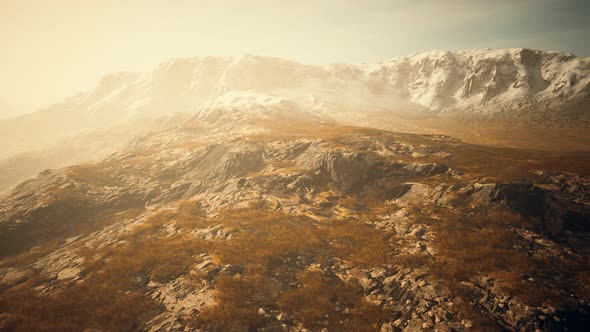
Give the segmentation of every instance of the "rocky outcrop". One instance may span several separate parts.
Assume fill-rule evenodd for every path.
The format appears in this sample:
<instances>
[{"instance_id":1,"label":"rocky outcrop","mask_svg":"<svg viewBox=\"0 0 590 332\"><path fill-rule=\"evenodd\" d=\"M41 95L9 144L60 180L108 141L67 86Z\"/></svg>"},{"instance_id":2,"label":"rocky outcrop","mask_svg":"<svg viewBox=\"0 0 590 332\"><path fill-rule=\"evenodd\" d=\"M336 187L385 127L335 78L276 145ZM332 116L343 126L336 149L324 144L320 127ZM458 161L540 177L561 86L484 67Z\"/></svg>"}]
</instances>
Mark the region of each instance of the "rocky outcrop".
<instances>
[{"instance_id":1,"label":"rocky outcrop","mask_svg":"<svg viewBox=\"0 0 590 332\"><path fill-rule=\"evenodd\" d=\"M345 192L351 192L360 190L368 176L372 163L367 155L362 153L344 152L331 152L318 156L314 163L314 169L318 170L319 181L324 183L329 182L333 183L340 187Z\"/></svg>"},{"instance_id":2,"label":"rocky outcrop","mask_svg":"<svg viewBox=\"0 0 590 332\"><path fill-rule=\"evenodd\" d=\"M544 222L545 228L550 235L557 236L561 234L566 230L586 232L590 227L585 219L590 211L590 207L585 200L588 196L588 190L585 180L573 178L568 183L567 190L560 190L555 184L558 180L549 176L545 180L550 183L537 184L528 182L518 183L508 183L496 184L490 193L491 201L504 203L512 209L524 215L539 218ZM567 175L563 174L556 176L562 178ZM571 182L577 180L577 185Z\"/></svg>"}]
</instances>

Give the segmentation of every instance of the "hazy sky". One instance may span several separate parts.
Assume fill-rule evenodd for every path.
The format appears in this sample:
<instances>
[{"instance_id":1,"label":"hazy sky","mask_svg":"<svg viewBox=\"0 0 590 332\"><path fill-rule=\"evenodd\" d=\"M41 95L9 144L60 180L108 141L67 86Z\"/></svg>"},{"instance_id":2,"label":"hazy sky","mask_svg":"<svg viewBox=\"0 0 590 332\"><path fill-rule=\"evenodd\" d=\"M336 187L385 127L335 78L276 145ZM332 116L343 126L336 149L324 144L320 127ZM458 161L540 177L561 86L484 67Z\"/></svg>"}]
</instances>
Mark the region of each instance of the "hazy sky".
<instances>
[{"instance_id":1,"label":"hazy sky","mask_svg":"<svg viewBox=\"0 0 590 332\"><path fill-rule=\"evenodd\" d=\"M77 92L91 89L103 74L123 70L149 70L158 63L169 58L204 55L237 55L246 53L284 57L308 63L347 62L360 62L385 59L401 55L435 49L455 49L521 47L562 50L585 56L590 55L590 1L586 0L388 0L302 0L276 0L272 1L224 0L209 1L187 0L0 0L0 117L17 112L28 111L58 101Z\"/></svg>"}]
</instances>

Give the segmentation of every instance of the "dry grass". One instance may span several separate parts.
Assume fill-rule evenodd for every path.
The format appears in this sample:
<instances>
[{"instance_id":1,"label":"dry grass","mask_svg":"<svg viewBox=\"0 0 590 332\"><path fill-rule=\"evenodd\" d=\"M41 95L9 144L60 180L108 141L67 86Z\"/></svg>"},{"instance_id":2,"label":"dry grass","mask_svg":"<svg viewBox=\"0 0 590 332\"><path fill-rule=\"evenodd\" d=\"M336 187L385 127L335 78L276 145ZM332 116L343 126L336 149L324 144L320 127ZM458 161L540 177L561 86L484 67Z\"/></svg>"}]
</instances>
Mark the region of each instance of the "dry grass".
<instances>
[{"instance_id":1,"label":"dry grass","mask_svg":"<svg viewBox=\"0 0 590 332\"><path fill-rule=\"evenodd\" d=\"M115 186L121 184L120 180L116 179L111 171L110 171L105 167L104 163L99 164L87 164L70 167L67 174L69 178L79 181L92 184L99 186Z\"/></svg>"},{"instance_id":2,"label":"dry grass","mask_svg":"<svg viewBox=\"0 0 590 332\"><path fill-rule=\"evenodd\" d=\"M378 330L380 323L388 317L388 312L384 309L368 302L362 297L360 287L344 283L336 278L330 278L319 271L305 271L298 275L299 287L283 292L278 301L279 307L282 311L291 315L303 323L307 327L317 331L324 326L328 326L332 329L346 331L373 331Z\"/></svg>"},{"instance_id":3,"label":"dry grass","mask_svg":"<svg viewBox=\"0 0 590 332\"><path fill-rule=\"evenodd\" d=\"M142 330L143 323L160 311L159 305L145 293L148 281L167 282L187 273L190 266L197 262L194 256L202 252L204 246L196 239L182 236L165 238L149 238L113 247L101 253L102 258L87 265L83 282L64 286L63 290L48 297L33 294L29 291L4 292L0 301L0 310L14 315L19 318L14 327L14 331L80 331L86 328L98 328L110 331Z\"/></svg>"},{"instance_id":4,"label":"dry grass","mask_svg":"<svg viewBox=\"0 0 590 332\"><path fill-rule=\"evenodd\" d=\"M183 229L185 231L191 231L197 228L202 228L211 225L209 220L207 219L206 214L202 209L199 202L187 201L180 201L177 210L161 210L141 224L135 227L133 231L133 236L138 239L148 236L152 236L156 235L168 225L173 223L175 227Z\"/></svg>"},{"instance_id":5,"label":"dry grass","mask_svg":"<svg viewBox=\"0 0 590 332\"><path fill-rule=\"evenodd\" d=\"M504 210L469 211L447 210L434 207L431 211L414 211L418 219L429 224L436 237L434 244L436 255L429 259L419 255L408 255L396 257L398 263L405 266L416 267L424 266L428 268L435 279L441 280L454 297L454 302L462 317L469 317L473 320L475 329L482 331L496 331L498 327L486 314L482 314L476 305L481 295L476 287L470 286L470 283L477 283L480 276L492 277L498 285L502 286L512 295L521 295L525 302L533 305L536 300L526 294L535 288L530 284L523 284L524 276L537 270L537 266L525 250L517 249L521 243L524 249L524 240L515 232L514 227L531 227L529 223L520 216ZM427 214L437 215L438 218L426 218ZM541 291L543 297L547 294ZM421 213L426 215L421 218ZM516 287L520 288L518 293Z\"/></svg>"},{"instance_id":6,"label":"dry grass","mask_svg":"<svg viewBox=\"0 0 590 332\"><path fill-rule=\"evenodd\" d=\"M301 217L291 217L278 212L250 210L240 210L231 212L220 217L219 222L229 228L237 231L237 236L228 243L224 243L216 249L215 254L219 255L222 261L242 266L270 264L272 261L293 255L321 257L338 257L350 261L354 265L358 265L366 267L374 267L387 263L387 258L391 250L387 244L382 234L371 226L359 221L341 221L337 220L318 223L313 223L308 219Z\"/></svg>"},{"instance_id":7,"label":"dry grass","mask_svg":"<svg viewBox=\"0 0 590 332\"><path fill-rule=\"evenodd\" d=\"M140 208L130 208L123 211L119 209L98 209L79 199L62 199L35 210L28 218L28 221L11 228L4 228L0 224L0 257L14 256L23 253L26 257L26 251L36 246L47 248L70 237L87 234L114 223L137 216L144 210Z\"/></svg>"},{"instance_id":8,"label":"dry grass","mask_svg":"<svg viewBox=\"0 0 590 332\"><path fill-rule=\"evenodd\" d=\"M99 285L82 285L53 296L49 298L27 294L9 294L0 298L0 311L11 317L6 327L6 331L81 331L87 328L99 328L109 331L128 331L141 329L142 321L152 315L158 309L157 305L149 300L142 294L138 292L121 293L118 289L113 289Z\"/></svg>"},{"instance_id":9,"label":"dry grass","mask_svg":"<svg viewBox=\"0 0 590 332\"><path fill-rule=\"evenodd\" d=\"M31 288L47 280L35 278L19 288L4 292L0 298L0 311L14 315L10 330L19 331L79 331L89 328L96 328L108 331L120 331L141 330L144 323L160 311L160 306L146 294L148 281L167 282L187 273L190 266L199 261L194 257L208 249L203 242L191 236L182 235L172 236L160 236L159 230L163 222L169 219L170 215L166 213L161 213L150 219L145 227L140 228L128 238L126 242L98 251L86 251L91 256L100 255L100 259L93 261L88 257L81 283L62 285L62 290L47 296L33 294Z\"/></svg>"},{"instance_id":10,"label":"dry grass","mask_svg":"<svg viewBox=\"0 0 590 332\"><path fill-rule=\"evenodd\" d=\"M399 254L392 258L392 263L397 266L400 266L412 268L419 268L427 265L432 257L422 254Z\"/></svg>"},{"instance_id":11,"label":"dry grass","mask_svg":"<svg viewBox=\"0 0 590 332\"><path fill-rule=\"evenodd\" d=\"M361 299L359 288L342 283L339 279L332 277L330 283L323 277L305 272L308 265L312 263L321 264L334 257L339 258L361 267L375 267L386 263L390 250L381 234L370 226L360 222L333 221L322 223L315 223L305 218L288 216L278 212L250 209L227 211L218 217L216 223L220 223L236 232L230 241L213 241L210 250L222 263L242 267L244 272L236 276L225 276L218 279L215 286L218 304L205 310L192 320L194 325L215 330L252 330L261 323L262 318L257 314L258 308L279 307L311 327L319 326L314 320L319 317L323 321L328 311L334 315L329 321L348 330L374 329L377 323L383 320L383 311ZM336 312L337 301L340 307L349 309L346 317ZM293 283L300 286L293 289ZM325 306L328 301L331 305Z\"/></svg>"},{"instance_id":12,"label":"dry grass","mask_svg":"<svg viewBox=\"0 0 590 332\"><path fill-rule=\"evenodd\" d=\"M265 211L249 209L228 212L218 217L218 222L235 231L236 235L230 242L219 241L213 249L213 253L217 255L223 262L244 267L248 269L256 269L260 268L271 269L274 263L292 255L301 255L306 256L316 254L321 248L323 243L316 233L318 228L303 218L290 217L278 212Z\"/></svg>"},{"instance_id":13,"label":"dry grass","mask_svg":"<svg viewBox=\"0 0 590 332\"><path fill-rule=\"evenodd\" d=\"M533 220L529 220L513 213L499 209L490 209L485 211L455 212L447 211L440 220L430 218L431 226L436 233L435 248L437 252L436 259L431 261L426 265L435 277L443 280L450 290L461 302L460 308L465 312L472 310L472 303L479 300L480 294L471 287L466 287L463 282L477 282L479 276L491 277L504 293L518 298L530 306L551 306L560 307L567 306L568 298L562 295L564 290L583 297L587 295L586 278L585 272L589 267L587 259L561 258L529 255L528 243L516 233L516 228L527 228L532 229L538 227ZM481 317L483 325L487 321L486 317ZM442 211L436 211L440 215Z\"/></svg>"},{"instance_id":14,"label":"dry grass","mask_svg":"<svg viewBox=\"0 0 590 332\"><path fill-rule=\"evenodd\" d=\"M204 211L200 202L190 201L180 201L178 211L174 216L175 226L188 230L205 227L210 225L206 215L206 212Z\"/></svg>"},{"instance_id":15,"label":"dry grass","mask_svg":"<svg viewBox=\"0 0 590 332\"><path fill-rule=\"evenodd\" d=\"M333 221L328 224L323 224L321 228L322 237L330 242L330 255L352 262L353 265L368 268L377 267L387 263L391 255L391 249L387 243L382 233L371 226L363 223L362 221L338 221Z\"/></svg>"},{"instance_id":16,"label":"dry grass","mask_svg":"<svg viewBox=\"0 0 590 332\"><path fill-rule=\"evenodd\" d=\"M95 275L86 279L83 283L67 286L60 292L47 296L33 294L30 290L5 292L0 299L0 311L15 316L10 331L79 331L89 328L99 328L111 331L136 330L141 328L143 320L154 314L158 309L158 305L144 295L142 291L136 287L130 287L133 283L127 278L128 274L117 267Z\"/></svg>"},{"instance_id":17,"label":"dry grass","mask_svg":"<svg viewBox=\"0 0 590 332\"><path fill-rule=\"evenodd\" d=\"M198 326L203 327L207 330L220 331L242 331L253 330L259 325L264 322L264 318L258 314L258 309L263 303L267 299L256 296L269 286L253 277L243 277L221 276L216 282L216 294L218 302L215 306L204 309L193 321L192 323Z\"/></svg>"},{"instance_id":18,"label":"dry grass","mask_svg":"<svg viewBox=\"0 0 590 332\"><path fill-rule=\"evenodd\" d=\"M440 221L434 221L432 226L436 234L437 239L435 243L439 258L431 267L435 276L449 281L452 285L469 280L476 275L494 276L500 276L504 279L515 280L534 268L526 252L513 249L523 241L511 227L524 224L521 217L506 211L498 210L471 214L463 214L459 212L447 212Z\"/></svg>"},{"instance_id":19,"label":"dry grass","mask_svg":"<svg viewBox=\"0 0 590 332\"><path fill-rule=\"evenodd\" d=\"M494 324L471 304L479 295L462 281L475 281L478 276L490 276L509 293L523 298L527 304L536 305L553 297L549 291L537 288L523 277L530 274L539 275L539 264L516 246L524 242L512 228L533 227L527 220L504 210L476 211L455 211L431 207L411 212L418 221L429 224L437 239L434 244L437 254L434 259L423 255L392 255L392 250L382 232L361 221L332 220L320 222L256 208L224 211L216 218L207 218L198 202L180 202L178 210L160 212L135 229L125 242L100 252L101 259L88 264L84 283L76 284L53 296L50 302L27 293L4 293L0 302L0 309L15 315L14 330L81 330L85 328L99 328L107 330L141 329L141 321L146 321L161 310L155 301L145 295L146 285L150 280L165 282L187 274L191 265L199 262L198 255L208 253L220 263L240 267L240 273L232 275L222 274L214 280L217 302L188 320L192 326L213 331L243 331L255 329L268 323L268 318L257 313L259 308L280 310L315 331L327 325L337 330L365 331L378 329L379 324L392 315L387 309L370 303L363 297L362 288L353 282L345 283L322 267L332 260L341 259L351 266L374 268L389 264L413 267L426 267L449 287L463 316L473 318L478 330L494 329ZM190 235L191 230L219 224L233 231L231 240L199 240ZM361 206L364 215L371 215L381 208L377 202L366 200ZM165 236L165 226L171 224L184 230L184 235ZM584 274L574 274L579 292L587 292ZM321 265L320 269L307 269L313 263ZM349 204L362 204L349 199ZM556 272L550 268L545 275Z\"/></svg>"}]
</instances>

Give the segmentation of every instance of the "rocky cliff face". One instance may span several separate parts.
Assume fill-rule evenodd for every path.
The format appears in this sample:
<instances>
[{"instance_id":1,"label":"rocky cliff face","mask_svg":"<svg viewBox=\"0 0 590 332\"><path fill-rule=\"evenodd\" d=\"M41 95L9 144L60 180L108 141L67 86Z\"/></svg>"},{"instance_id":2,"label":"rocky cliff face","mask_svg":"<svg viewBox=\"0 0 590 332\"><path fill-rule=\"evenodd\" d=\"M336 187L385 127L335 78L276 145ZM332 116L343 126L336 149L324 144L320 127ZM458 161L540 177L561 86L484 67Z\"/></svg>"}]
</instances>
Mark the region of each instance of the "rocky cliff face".
<instances>
[{"instance_id":1,"label":"rocky cliff face","mask_svg":"<svg viewBox=\"0 0 590 332\"><path fill-rule=\"evenodd\" d=\"M383 66L396 73L403 72L403 68L407 68L405 75L394 76L394 82L403 90L407 90L412 100L431 109L439 110L468 107L483 107L490 101L512 104L513 109L517 111L526 103L533 105L537 102L546 101L556 98L566 99L583 91L588 88L584 72L588 69L586 60L576 58L572 55L555 52L545 52L526 49L453 52L433 52L392 60ZM400 87L400 80L404 83Z\"/></svg>"},{"instance_id":2,"label":"rocky cliff face","mask_svg":"<svg viewBox=\"0 0 590 332\"><path fill-rule=\"evenodd\" d=\"M374 129L343 126L305 115L306 111L280 100L257 98L259 102L242 104L240 99L205 109L175 125L135 139L127 149L98 162L45 171L20 185L0 202L0 330L142 330L161 331L240 330L254 329L280 331L337 330L415 331L428 330L574 330L588 323L590 293L586 284L589 268L589 155L582 153L559 154L468 145L446 136L400 134Z\"/></svg>"}]
</instances>

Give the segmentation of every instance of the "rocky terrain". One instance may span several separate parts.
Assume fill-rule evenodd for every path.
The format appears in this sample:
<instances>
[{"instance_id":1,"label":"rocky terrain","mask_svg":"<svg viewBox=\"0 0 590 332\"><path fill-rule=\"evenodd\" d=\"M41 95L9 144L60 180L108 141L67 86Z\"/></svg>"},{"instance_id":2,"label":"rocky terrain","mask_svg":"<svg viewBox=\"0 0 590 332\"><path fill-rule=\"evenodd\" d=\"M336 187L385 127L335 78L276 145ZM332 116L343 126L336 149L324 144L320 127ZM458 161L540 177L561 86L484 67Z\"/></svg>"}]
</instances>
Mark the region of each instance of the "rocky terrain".
<instances>
[{"instance_id":1,"label":"rocky terrain","mask_svg":"<svg viewBox=\"0 0 590 332\"><path fill-rule=\"evenodd\" d=\"M42 171L36 178L20 183L10 194L0 199L0 331L383 331L542 331L581 330L590 322L590 154L583 152L545 152L471 145L444 135L402 134L384 130L343 125L319 115L309 107L275 96L232 93L212 104L131 141L126 148L96 162ZM563 66L574 58L560 54L511 51L529 66ZM498 68L495 75L499 82L510 78L538 92L538 71L508 73ZM454 88L470 97L489 79L466 74L466 86ZM178 66L178 72L193 77L185 68L197 59L164 64L167 72ZM435 60L455 69L458 55L441 55ZM414 89L418 89L416 74L427 75L425 68L412 73ZM481 59L465 52L460 63ZM416 56L413 63L426 63L430 57ZM560 86L558 75L548 86ZM562 89L578 89L573 82ZM498 97L506 85L498 84ZM349 70L347 75L359 75L357 70ZM319 76L325 75L321 68L315 68ZM114 81L131 79L124 75Z\"/></svg>"},{"instance_id":2,"label":"rocky terrain","mask_svg":"<svg viewBox=\"0 0 590 332\"><path fill-rule=\"evenodd\" d=\"M104 151L119 151L122 143L160 122L175 121L177 112L189 117L203 108L234 105L237 97L247 102L260 97L283 100L327 120L405 132L446 134L470 142L487 144L489 140L505 146L548 148L532 139L521 143L519 133L536 128L543 128L533 133L535 137L551 137L546 141L559 141L549 149L586 150L590 140L587 130L589 124L588 109L590 90L589 59L560 52L523 49L452 51L437 51L415 54L379 62L356 64L308 65L282 59L258 56L181 58L170 60L159 65L151 72L142 74L125 72L108 75L101 80L93 91L78 94L60 103L24 116L0 120L0 141L4 142L0 154L0 193L46 168L59 167L97 160L96 155L104 157ZM563 135L574 135L576 139L562 139ZM499 133L495 127L511 129ZM442 122L451 120L459 122L451 124Z\"/></svg>"}]
</instances>

